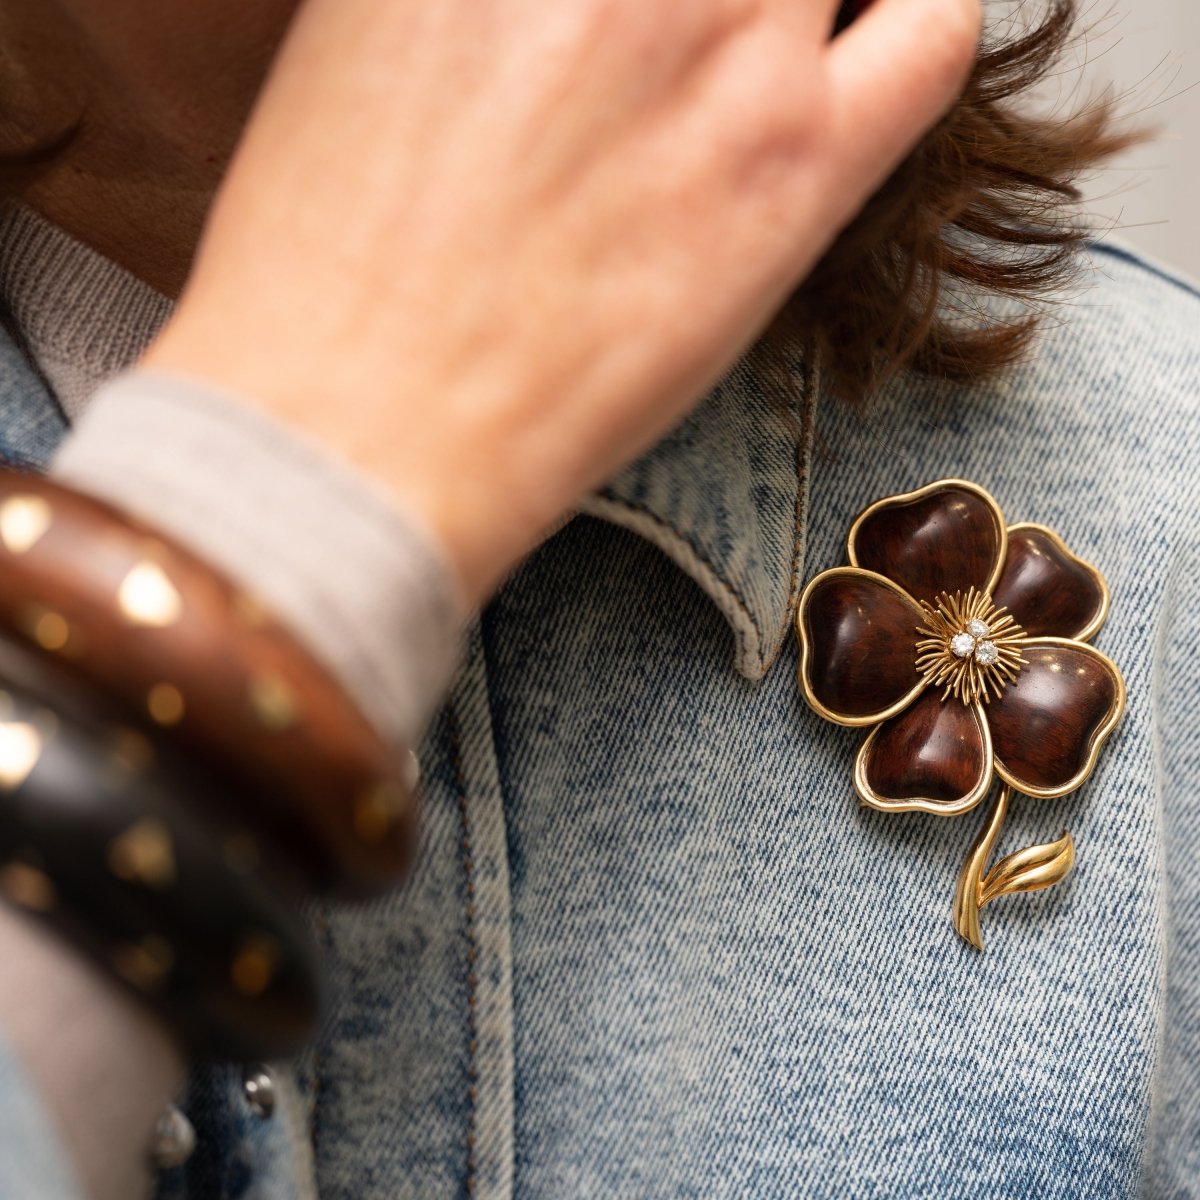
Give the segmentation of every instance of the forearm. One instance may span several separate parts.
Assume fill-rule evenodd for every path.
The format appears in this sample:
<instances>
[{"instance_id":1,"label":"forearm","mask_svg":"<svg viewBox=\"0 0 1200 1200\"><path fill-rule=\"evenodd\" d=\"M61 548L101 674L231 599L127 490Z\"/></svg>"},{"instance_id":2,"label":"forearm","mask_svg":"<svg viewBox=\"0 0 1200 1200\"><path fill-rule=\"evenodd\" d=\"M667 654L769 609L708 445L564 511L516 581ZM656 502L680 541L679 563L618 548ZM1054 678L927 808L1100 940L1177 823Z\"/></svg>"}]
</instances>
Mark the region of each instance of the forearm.
<instances>
[{"instance_id":1,"label":"forearm","mask_svg":"<svg viewBox=\"0 0 1200 1200\"><path fill-rule=\"evenodd\" d=\"M391 742L410 746L416 742L450 678L468 608L448 557L417 515L401 508L379 485L294 428L210 386L184 378L140 372L125 376L100 391L54 460L50 474L166 529L268 606L337 677L368 718Z\"/></svg>"}]
</instances>

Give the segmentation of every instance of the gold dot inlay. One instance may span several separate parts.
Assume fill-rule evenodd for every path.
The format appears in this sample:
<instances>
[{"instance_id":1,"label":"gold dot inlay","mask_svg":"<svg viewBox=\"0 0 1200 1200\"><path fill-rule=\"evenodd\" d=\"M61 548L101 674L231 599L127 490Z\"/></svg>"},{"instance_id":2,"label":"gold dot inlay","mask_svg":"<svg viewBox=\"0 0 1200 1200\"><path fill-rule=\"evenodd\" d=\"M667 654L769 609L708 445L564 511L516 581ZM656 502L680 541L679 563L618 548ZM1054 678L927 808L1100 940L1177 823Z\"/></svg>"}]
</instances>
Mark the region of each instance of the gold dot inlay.
<instances>
[{"instance_id":1,"label":"gold dot inlay","mask_svg":"<svg viewBox=\"0 0 1200 1200\"><path fill-rule=\"evenodd\" d=\"M160 628L168 627L179 621L183 611L183 600L178 590L158 564L144 561L132 568L121 583L118 592L118 609L130 624Z\"/></svg>"},{"instance_id":2,"label":"gold dot inlay","mask_svg":"<svg viewBox=\"0 0 1200 1200\"><path fill-rule=\"evenodd\" d=\"M0 505L0 538L11 554L18 555L26 553L40 540L52 522L52 508L44 498L32 495L18 495L9 498Z\"/></svg>"},{"instance_id":3,"label":"gold dot inlay","mask_svg":"<svg viewBox=\"0 0 1200 1200\"><path fill-rule=\"evenodd\" d=\"M110 730L108 736L108 758L113 767L126 774L140 772L149 768L154 760L154 749L149 739L140 731L123 726L117 726Z\"/></svg>"},{"instance_id":4,"label":"gold dot inlay","mask_svg":"<svg viewBox=\"0 0 1200 1200\"><path fill-rule=\"evenodd\" d=\"M158 724L164 726L173 726L181 721L185 713L185 702L181 691L173 684L163 682L153 685L147 694L147 708L152 719Z\"/></svg>"},{"instance_id":5,"label":"gold dot inlay","mask_svg":"<svg viewBox=\"0 0 1200 1200\"><path fill-rule=\"evenodd\" d=\"M170 887L176 880L176 865L172 839L166 826L158 818L148 817L140 820L112 841L108 849L107 860L111 871L121 879L160 890Z\"/></svg>"},{"instance_id":6,"label":"gold dot inlay","mask_svg":"<svg viewBox=\"0 0 1200 1200\"><path fill-rule=\"evenodd\" d=\"M358 799L353 811L354 831L362 842L373 845L382 842L389 834L404 811L408 801L406 793L394 783L384 782L372 787Z\"/></svg>"},{"instance_id":7,"label":"gold dot inlay","mask_svg":"<svg viewBox=\"0 0 1200 1200\"><path fill-rule=\"evenodd\" d=\"M249 700L256 717L265 728L274 732L282 732L295 725L299 718L299 702L291 685L279 675L266 673L250 677L248 688Z\"/></svg>"},{"instance_id":8,"label":"gold dot inlay","mask_svg":"<svg viewBox=\"0 0 1200 1200\"><path fill-rule=\"evenodd\" d=\"M66 618L59 613L49 610L40 610L32 620L31 636L43 650L54 652L64 649L70 639L71 630Z\"/></svg>"},{"instance_id":9,"label":"gold dot inlay","mask_svg":"<svg viewBox=\"0 0 1200 1200\"><path fill-rule=\"evenodd\" d=\"M230 968L230 976L234 987L241 994L250 997L261 995L271 984L281 960L281 949L277 940L265 933L250 935L240 947L233 957Z\"/></svg>"},{"instance_id":10,"label":"gold dot inlay","mask_svg":"<svg viewBox=\"0 0 1200 1200\"><path fill-rule=\"evenodd\" d=\"M175 961L175 955L169 943L162 936L150 934L135 943L119 943L112 948L110 960L116 972L139 990L148 993L156 992L161 988Z\"/></svg>"},{"instance_id":11,"label":"gold dot inlay","mask_svg":"<svg viewBox=\"0 0 1200 1200\"><path fill-rule=\"evenodd\" d=\"M57 901L56 890L52 881L43 871L29 864L21 862L9 862L0 867L0 891L12 902L30 911L47 912L53 909Z\"/></svg>"},{"instance_id":12,"label":"gold dot inlay","mask_svg":"<svg viewBox=\"0 0 1200 1200\"><path fill-rule=\"evenodd\" d=\"M24 783L40 759L43 746L42 737L33 725L23 722L0 723L0 787L9 790L14 790Z\"/></svg>"}]
</instances>

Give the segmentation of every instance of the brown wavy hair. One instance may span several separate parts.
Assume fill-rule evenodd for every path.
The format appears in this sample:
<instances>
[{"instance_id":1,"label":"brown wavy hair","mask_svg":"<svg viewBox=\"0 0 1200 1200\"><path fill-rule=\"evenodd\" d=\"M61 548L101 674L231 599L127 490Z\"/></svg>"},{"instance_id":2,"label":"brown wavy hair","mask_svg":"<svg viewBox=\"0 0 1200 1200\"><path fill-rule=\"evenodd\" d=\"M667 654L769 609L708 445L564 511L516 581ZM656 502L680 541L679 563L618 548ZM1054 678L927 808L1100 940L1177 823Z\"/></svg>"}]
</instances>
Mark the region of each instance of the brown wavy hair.
<instances>
[{"instance_id":1,"label":"brown wavy hair","mask_svg":"<svg viewBox=\"0 0 1200 1200\"><path fill-rule=\"evenodd\" d=\"M1089 230L1078 214L1079 179L1091 168L1144 136L1116 120L1112 93L1100 95L1069 116L1028 112L1027 93L1050 74L1078 35L1074 0L1055 0L1035 5L1043 19L1030 23L1027 0L1012 19L1026 21L1012 37L1000 38L994 28L985 34L975 68L958 103L915 150L840 237L781 312L767 339L803 337L815 350L834 393L844 400L861 400L905 367L958 383L991 376L1026 354L1049 298L1062 295L1073 282ZM1030 302L1002 317L990 301L999 296Z\"/></svg>"},{"instance_id":2,"label":"brown wavy hair","mask_svg":"<svg viewBox=\"0 0 1200 1200\"><path fill-rule=\"evenodd\" d=\"M1116 121L1112 95L1101 96L1070 116L1028 112L1028 92L1049 76L1079 34L1075 0L1004 0L1016 9L1010 21L988 30L963 95L947 116L930 132L840 237L785 305L756 350L768 384L790 395L786 364L798 346L814 351L836 396L860 401L905 367L957 383L984 378L1017 361L1026 352L1049 300L1062 296L1072 282L1089 229L1076 213L1081 175L1143 136ZM6 151L0 166L0 191L37 175L79 133L79 121L60 126L54 137ZM1028 302L1017 315L1000 316L986 305L997 295ZM0 131L7 141L23 142L22 130L13 128L11 106L0 112ZM843 28L870 0L843 0L838 26Z\"/></svg>"}]
</instances>

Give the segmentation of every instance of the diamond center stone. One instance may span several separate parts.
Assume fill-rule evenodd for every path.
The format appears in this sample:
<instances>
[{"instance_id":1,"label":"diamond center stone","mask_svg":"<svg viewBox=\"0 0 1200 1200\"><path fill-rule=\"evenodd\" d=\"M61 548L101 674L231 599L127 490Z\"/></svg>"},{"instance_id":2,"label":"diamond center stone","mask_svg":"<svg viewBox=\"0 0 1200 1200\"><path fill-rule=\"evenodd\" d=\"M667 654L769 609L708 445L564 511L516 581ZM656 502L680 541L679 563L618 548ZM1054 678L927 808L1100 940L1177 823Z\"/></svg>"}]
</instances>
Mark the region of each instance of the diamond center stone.
<instances>
[{"instance_id":1,"label":"diamond center stone","mask_svg":"<svg viewBox=\"0 0 1200 1200\"><path fill-rule=\"evenodd\" d=\"M950 648L955 656L962 658L967 658L974 654L977 645L975 637L968 631L957 633L950 641Z\"/></svg>"},{"instance_id":2,"label":"diamond center stone","mask_svg":"<svg viewBox=\"0 0 1200 1200\"><path fill-rule=\"evenodd\" d=\"M1024 631L1003 608L996 608L988 594L972 588L965 593L940 594L933 604L920 603L927 624L918 628L916 667L931 685L944 687L943 700L953 695L966 705L981 700L988 702L1014 680L1025 662L1020 649L1028 639Z\"/></svg>"}]
</instances>

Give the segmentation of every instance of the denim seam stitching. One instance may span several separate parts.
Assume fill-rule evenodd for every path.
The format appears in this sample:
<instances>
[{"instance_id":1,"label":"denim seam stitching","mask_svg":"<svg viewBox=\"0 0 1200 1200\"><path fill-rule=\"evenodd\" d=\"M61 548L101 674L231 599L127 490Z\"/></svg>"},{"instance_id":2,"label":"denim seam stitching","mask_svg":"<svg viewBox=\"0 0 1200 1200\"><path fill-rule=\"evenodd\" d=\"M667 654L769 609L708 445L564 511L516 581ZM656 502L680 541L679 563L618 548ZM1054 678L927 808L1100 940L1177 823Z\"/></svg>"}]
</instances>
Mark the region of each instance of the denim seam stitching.
<instances>
[{"instance_id":1,"label":"denim seam stitching","mask_svg":"<svg viewBox=\"0 0 1200 1200\"><path fill-rule=\"evenodd\" d=\"M720 586L733 600L753 630L753 644L743 643L740 648L739 660L753 659L760 675L764 666L762 648L764 643L763 632L745 597L688 536L644 505L620 498L607 489L603 489L583 502L581 509L603 519L613 516L606 508L607 504L625 510L634 516L647 519L654 526L677 540L706 571L714 583ZM685 569L707 593L712 594L711 589L706 586L706 582ZM600 506L595 506L594 501L602 502Z\"/></svg>"},{"instance_id":2,"label":"denim seam stitching","mask_svg":"<svg viewBox=\"0 0 1200 1200\"><path fill-rule=\"evenodd\" d=\"M468 972L467 977L468 1077L469 1125L466 1138L467 1156L466 1192L472 1196L476 1188L476 1151L478 1116L478 979L477 975L478 943L476 927L475 888L474 877L475 867L471 845L471 829L459 719L452 706L447 714L461 834L459 848L464 877L464 891L466 902L464 912L464 929L468 945L467 952Z\"/></svg>"},{"instance_id":3,"label":"denim seam stitching","mask_svg":"<svg viewBox=\"0 0 1200 1200\"><path fill-rule=\"evenodd\" d=\"M796 497L794 511L794 537L788 605L789 618L796 608L800 591L800 580L804 559L807 529L806 515L809 487L811 438L816 389L817 368L806 363L803 367L804 384L796 414L797 424L797 442L795 463L796 479Z\"/></svg>"},{"instance_id":4,"label":"denim seam stitching","mask_svg":"<svg viewBox=\"0 0 1200 1200\"><path fill-rule=\"evenodd\" d=\"M784 646L796 610L801 589L801 578L807 543L807 517L810 486L814 419L820 376L815 346L801 368L804 380L796 414L797 426L797 441L795 461L796 481L796 494L794 514L792 566L787 609L788 618L779 643L764 670L770 670Z\"/></svg>"},{"instance_id":5,"label":"denim seam stitching","mask_svg":"<svg viewBox=\"0 0 1200 1200\"><path fill-rule=\"evenodd\" d=\"M326 1084L324 1073L324 1065L321 1052L321 1042L319 1038L313 1043L312 1054L312 1097L308 1121L310 1141L312 1143L314 1163L318 1155L318 1133L320 1112ZM317 909L316 914L318 940L324 954L328 954L330 945L329 924L323 901Z\"/></svg>"},{"instance_id":6,"label":"denim seam stitching","mask_svg":"<svg viewBox=\"0 0 1200 1200\"><path fill-rule=\"evenodd\" d=\"M286 1141L288 1150L287 1164L285 1170L296 1190L294 1200L318 1200L316 1173L315 1147L307 1132L303 1111L304 1099L291 1063L276 1066L275 1075L278 1098L277 1118L281 1127L279 1132Z\"/></svg>"},{"instance_id":7,"label":"denim seam stitching","mask_svg":"<svg viewBox=\"0 0 1200 1200\"><path fill-rule=\"evenodd\" d=\"M507 841L508 834L495 714L481 624L476 622L469 632L466 656L450 704L458 739L461 792L466 802L471 850L473 905L472 927L476 957L472 974L478 977L475 989L473 1057L476 1068L474 1096L473 1195L481 1200L512 1200L515 1163L515 1066L510 871Z\"/></svg>"}]
</instances>

